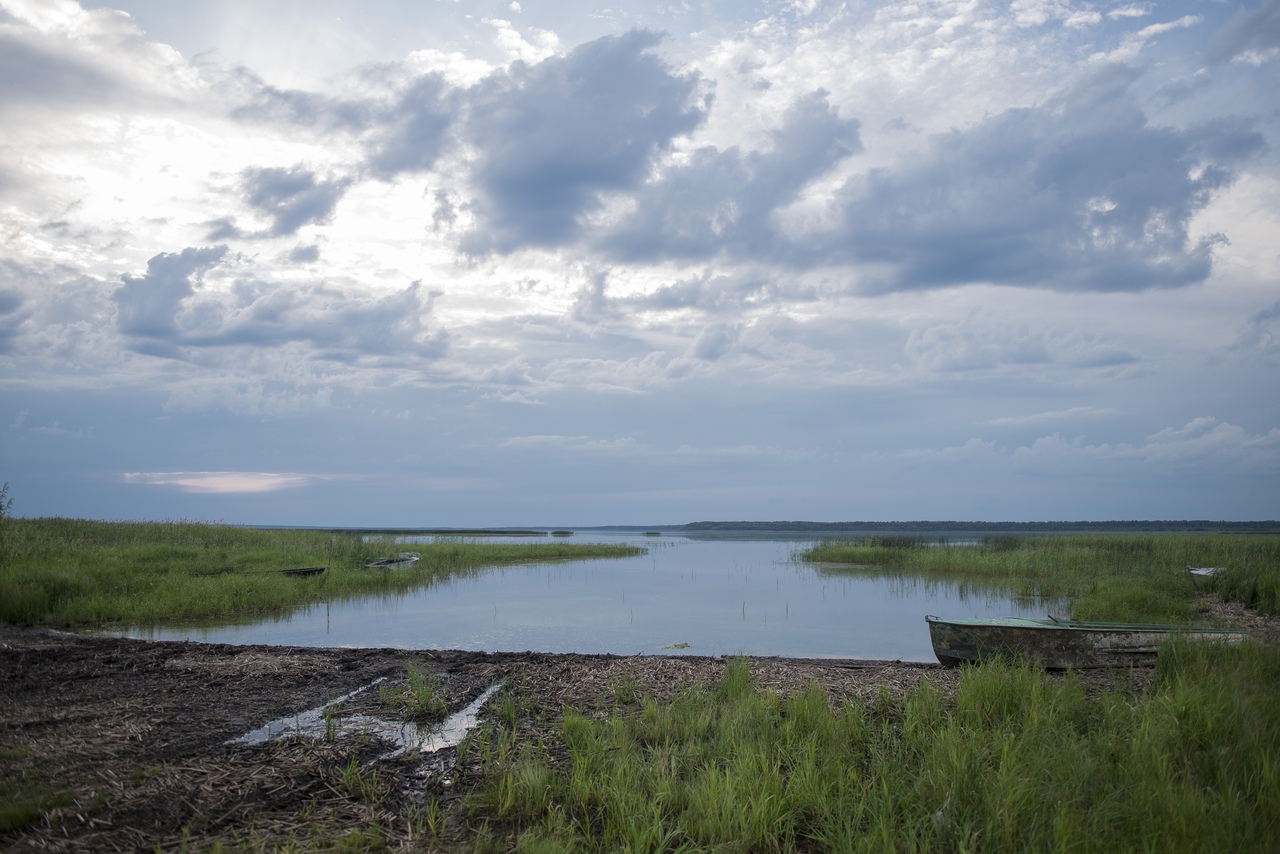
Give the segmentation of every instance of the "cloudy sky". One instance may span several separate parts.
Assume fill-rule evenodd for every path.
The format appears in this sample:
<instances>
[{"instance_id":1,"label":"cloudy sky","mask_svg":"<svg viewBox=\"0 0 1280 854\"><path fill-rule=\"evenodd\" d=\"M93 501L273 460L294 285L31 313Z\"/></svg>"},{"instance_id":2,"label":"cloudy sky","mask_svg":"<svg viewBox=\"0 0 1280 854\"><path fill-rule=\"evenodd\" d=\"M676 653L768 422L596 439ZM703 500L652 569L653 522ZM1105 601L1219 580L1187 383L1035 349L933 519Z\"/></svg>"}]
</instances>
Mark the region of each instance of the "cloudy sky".
<instances>
[{"instance_id":1,"label":"cloudy sky","mask_svg":"<svg viewBox=\"0 0 1280 854\"><path fill-rule=\"evenodd\" d=\"M1278 519L1280 506L1280 2L1014 0L645 2L393 0L0 0L0 471L20 515L193 519L265 524L445 526L655 524L711 519L895 520Z\"/></svg>"}]
</instances>

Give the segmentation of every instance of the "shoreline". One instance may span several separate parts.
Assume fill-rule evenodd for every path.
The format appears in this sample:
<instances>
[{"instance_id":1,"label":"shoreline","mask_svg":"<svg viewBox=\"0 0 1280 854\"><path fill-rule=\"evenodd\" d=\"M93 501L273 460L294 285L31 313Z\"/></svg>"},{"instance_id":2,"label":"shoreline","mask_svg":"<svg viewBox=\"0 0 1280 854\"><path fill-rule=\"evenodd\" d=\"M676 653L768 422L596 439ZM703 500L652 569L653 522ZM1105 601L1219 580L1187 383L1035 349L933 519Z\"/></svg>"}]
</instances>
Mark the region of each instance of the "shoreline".
<instances>
[{"instance_id":1,"label":"shoreline","mask_svg":"<svg viewBox=\"0 0 1280 854\"><path fill-rule=\"evenodd\" d=\"M98 636L42 627L0 627L0 773L0 784L48 794L43 816L23 828L0 833L4 850L127 850L236 843L251 832L275 843L305 837L319 826L339 835L376 824L395 846L408 843L412 830L395 831L401 817L428 794L453 805L476 783L475 770L454 746L427 757L383 761L386 746L368 738L314 739L296 736L260 745L229 744L271 721L312 709L353 691L357 694L339 707L339 715L392 714L379 703L374 680L398 681L412 664L440 676L451 715L495 684L527 706L557 714L565 708L606 715L618 690L634 691L662 703L694 683L712 684L723 675L727 658L684 655L635 656L235 645ZM934 663L750 657L752 677L764 688L786 695L816 679L834 700L859 696L869 702L886 692L895 698L924 680L944 691L953 690L960 672ZM343 773L353 762L378 773L386 796L372 804L344 790ZM466 837L463 810L448 810L453 835Z\"/></svg>"},{"instance_id":2,"label":"shoreline","mask_svg":"<svg viewBox=\"0 0 1280 854\"><path fill-rule=\"evenodd\" d=\"M688 655L636 655L235 645L192 641L161 641L83 634L53 628L0 626L0 793L33 803L34 817L12 830L0 824L0 847L7 851L94 851L245 846L254 850L290 844L325 849L339 839L359 840L372 832L387 849L406 850L428 841L430 850L467 850L475 837L462 801L480 784L480 761L453 747L388 759L388 742L343 727L335 738L292 736L255 745L230 743L274 720L298 715L353 692L335 711L335 718L394 717L375 685L396 685L413 666L437 676L450 716L498 683L503 687L483 713L520 715L522 739L555 741L561 712L567 707L603 720L614 713L624 695L649 697L660 705L694 684L712 685L722 678L730 658ZM964 671L932 663L746 656L752 680L762 689L784 697L818 682L833 704L852 700L873 708L893 707L923 682L952 698ZM1243 628L1262 644L1280 645L1280 620L1202 595L1196 605L1205 618ZM1052 679L1078 678L1089 692L1143 691L1156 682L1154 667L1050 674ZM421 816L427 803L440 810L430 840L422 840ZM352 780L375 781L373 789L360 788Z\"/></svg>"}]
</instances>

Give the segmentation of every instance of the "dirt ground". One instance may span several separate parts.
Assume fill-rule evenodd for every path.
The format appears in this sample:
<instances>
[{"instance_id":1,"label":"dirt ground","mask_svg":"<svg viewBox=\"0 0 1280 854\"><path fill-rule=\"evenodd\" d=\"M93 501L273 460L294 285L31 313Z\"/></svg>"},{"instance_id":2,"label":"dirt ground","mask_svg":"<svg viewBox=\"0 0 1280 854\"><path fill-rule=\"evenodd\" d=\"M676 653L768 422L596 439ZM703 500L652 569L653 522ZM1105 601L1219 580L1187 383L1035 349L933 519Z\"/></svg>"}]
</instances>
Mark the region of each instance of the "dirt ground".
<instances>
[{"instance_id":1,"label":"dirt ground","mask_svg":"<svg viewBox=\"0 0 1280 854\"><path fill-rule=\"evenodd\" d=\"M440 676L452 714L496 683L520 699L521 707L557 713L567 705L584 711L609 709L616 689L627 684L660 701L693 682L714 683L724 671L724 659L689 656L618 657L593 655L268 647L130 640L0 626L0 806L9 793L47 792L41 818L15 830L0 829L0 851L116 851L202 849L217 843L256 850L286 844L325 846L343 841L357 849L370 840L359 835L376 826L382 843L398 850L455 848L474 835L459 801L477 780L477 768L454 748L387 759L388 745L366 735L318 739L296 736L254 745L229 743L272 720L296 714L365 687L340 707L340 714L373 713L385 718L395 714L379 702L378 678L394 686L412 664ZM785 694L817 679L834 699L899 695L924 680L945 692L954 690L960 671L914 663L752 658L751 675L760 686ZM1280 641L1280 621L1204 599L1205 615L1248 630L1266 643ZM1150 672L1126 674L1129 683L1145 684ZM1110 684L1110 674L1089 676L1099 688Z\"/></svg>"}]
</instances>

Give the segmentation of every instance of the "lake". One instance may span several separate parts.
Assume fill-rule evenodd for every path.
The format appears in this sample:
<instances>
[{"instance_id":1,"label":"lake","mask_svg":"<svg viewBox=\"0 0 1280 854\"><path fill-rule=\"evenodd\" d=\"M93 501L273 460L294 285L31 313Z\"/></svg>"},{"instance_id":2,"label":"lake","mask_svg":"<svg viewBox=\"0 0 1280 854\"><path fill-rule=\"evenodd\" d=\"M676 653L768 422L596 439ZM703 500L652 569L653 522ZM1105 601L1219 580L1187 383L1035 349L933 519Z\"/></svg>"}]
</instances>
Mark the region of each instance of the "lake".
<instances>
[{"instance_id":1,"label":"lake","mask_svg":"<svg viewBox=\"0 0 1280 854\"><path fill-rule=\"evenodd\" d=\"M972 590L955 584L880 578L795 561L792 556L812 540L702 539L579 531L574 541L627 542L648 547L648 553L634 558L510 566L434 583L408 593L320 604L246 623L132 628L123 634L137 638L247 644L596 653L632 654L759 655L818 658L935 661L924 617L1045 616L1046 605ZM410 550L415 538L401 538Z\"/></svg>"}]
</instances>

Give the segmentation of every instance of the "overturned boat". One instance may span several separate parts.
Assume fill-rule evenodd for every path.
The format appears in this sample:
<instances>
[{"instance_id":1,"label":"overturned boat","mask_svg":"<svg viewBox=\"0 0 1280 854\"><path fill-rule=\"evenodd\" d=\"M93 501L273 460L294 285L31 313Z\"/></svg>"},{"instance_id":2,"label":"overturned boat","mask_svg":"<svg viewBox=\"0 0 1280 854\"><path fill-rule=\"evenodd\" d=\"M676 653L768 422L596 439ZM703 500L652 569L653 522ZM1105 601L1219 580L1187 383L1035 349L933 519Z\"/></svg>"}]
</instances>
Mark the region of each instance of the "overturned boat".
<instances>
[{"instance_id":1,"label":"overturned boat","mask_svg":"<svg viewBox=\"0 0 1280 854\"><path fill-rule=\"evenodd\" d=\"M999 658L1023 658L1052 669L1150 665L1154 663L1160 646L1172 638L1192 642L1242 643L1248 635L1238 630L1190 626L1086 622L1053 617L1042 619L1016 617L946 620L931 615L926 617L935 654L942 664L950 666Z\"/></svg>"}]
</instances>

